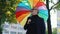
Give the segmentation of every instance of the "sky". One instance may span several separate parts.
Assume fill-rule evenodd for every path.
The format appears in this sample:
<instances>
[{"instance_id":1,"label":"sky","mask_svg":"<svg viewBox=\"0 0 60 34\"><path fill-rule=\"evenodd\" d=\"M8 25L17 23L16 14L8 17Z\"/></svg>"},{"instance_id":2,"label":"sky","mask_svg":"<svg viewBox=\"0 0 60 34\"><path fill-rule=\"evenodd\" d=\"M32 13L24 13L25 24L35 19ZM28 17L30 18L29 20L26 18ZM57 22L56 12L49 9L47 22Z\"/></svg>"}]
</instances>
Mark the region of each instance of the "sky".
<instances>
[{"instance_id":1,"label":"sky","mask_svg":"<svg viewBox=\"0 0 60 34\"><path fill-rule=\"evenodd\" d=\"M54 10L51 10L51 22L52 28L58 27L57 26L57 11L54 12Z\"/></svg>"},{"instance_id":2,"label":"sky","mask_svg":"<svg viewBox=\"0 0 60 34\"><path fill-rule=\"evenodd\" d=\"M55 13L53 9L52 9L50 13L51 15L51 22L52 28L58 27L57 26L57 10L55 10ZM51 0L56 4L57 2L57 0ZM55 5L51 3L50 2L50 5L49 5L51 9L51 6Z\"/></svg>"}]
</instances>

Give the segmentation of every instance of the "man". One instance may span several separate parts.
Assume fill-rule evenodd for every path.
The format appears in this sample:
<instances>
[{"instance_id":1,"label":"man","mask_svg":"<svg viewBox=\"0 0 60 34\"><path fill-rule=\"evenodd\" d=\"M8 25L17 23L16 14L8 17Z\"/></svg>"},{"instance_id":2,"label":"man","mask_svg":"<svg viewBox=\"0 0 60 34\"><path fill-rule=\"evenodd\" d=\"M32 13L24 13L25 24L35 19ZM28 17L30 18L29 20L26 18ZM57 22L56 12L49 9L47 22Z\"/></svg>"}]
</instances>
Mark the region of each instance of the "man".
<instances>
[{"instance_id":1,"label":"man","mask_svg":"<svg viewBox=\"0 0 60 34\"><path fill-rule=\"evenodd\" d=\"M27 21L24 27L25 30L27 30L26 34L45 34L45 24L43 18L42 18L37 15L38 13L38 9L37 8L33 8L31 12L32 16L28 17Z\"/></svg>"}]
</instances>

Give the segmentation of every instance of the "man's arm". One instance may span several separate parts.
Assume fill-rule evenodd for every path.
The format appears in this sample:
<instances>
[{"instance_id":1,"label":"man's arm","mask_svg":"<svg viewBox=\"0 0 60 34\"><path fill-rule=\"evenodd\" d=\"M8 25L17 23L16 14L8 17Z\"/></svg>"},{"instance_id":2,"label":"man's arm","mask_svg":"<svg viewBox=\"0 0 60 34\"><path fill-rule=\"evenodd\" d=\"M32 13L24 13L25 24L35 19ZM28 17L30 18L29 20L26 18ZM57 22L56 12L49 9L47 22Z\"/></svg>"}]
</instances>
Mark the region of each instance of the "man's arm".
<instances>
[{"instance_id":1,"label":"man's arm","mask_svg":"<svg viewBox=\"0 0 60 34\"><path fill-rule=\"evenodd\" d=\"M31 22L30 18L28 18L24 27L25 31L29 26L30 21Z\"/></svg>"},{"instance_id":2,"label":"man's arm","mask_svg":"<svg viewBox=\"0 0 60 34\"><path fill-rule=\"evenodd\" d=\"M42 20L42 27L43 25L45 29L45 23L43 17Z\"/></svg>"},{"instance_id":3,"label":"man's arm","mask_svg":"<svg viewBox=\"0 0 60 34\"><path fill-rule=\"evenodd\" d=\"M44 19L42 17L42 24L43 22L42 26L42 30L44 33L42 34L46 34L46 29Z\"/></svg>"}]
</instances>

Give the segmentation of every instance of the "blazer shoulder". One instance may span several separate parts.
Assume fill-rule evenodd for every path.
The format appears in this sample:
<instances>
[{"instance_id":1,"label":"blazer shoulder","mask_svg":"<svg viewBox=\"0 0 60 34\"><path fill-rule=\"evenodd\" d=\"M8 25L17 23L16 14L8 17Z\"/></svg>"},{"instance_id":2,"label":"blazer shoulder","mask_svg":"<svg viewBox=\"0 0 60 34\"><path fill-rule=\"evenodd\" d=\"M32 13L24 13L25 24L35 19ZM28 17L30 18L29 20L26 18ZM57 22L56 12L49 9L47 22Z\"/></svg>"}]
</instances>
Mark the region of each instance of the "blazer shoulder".
<instances>
[{"instance_id":1,"label":"blazer shoulder","mask_svg":"<svg viewBox=\"0 0 60 34\"><path fill-rule=\"evenodd\" d=\"M31 17L26 18L29 19L31 19Z\"/></svg>"},{"instance_id":2,"label":"blazer shoulder","mask_svg":"<svg viewBox=\"0 0 60 34\"><path fill-rule=\"evenodd\" d=\"M41 20L45 20L41 17L40 18Z\"/></svg>"}]
</instances>

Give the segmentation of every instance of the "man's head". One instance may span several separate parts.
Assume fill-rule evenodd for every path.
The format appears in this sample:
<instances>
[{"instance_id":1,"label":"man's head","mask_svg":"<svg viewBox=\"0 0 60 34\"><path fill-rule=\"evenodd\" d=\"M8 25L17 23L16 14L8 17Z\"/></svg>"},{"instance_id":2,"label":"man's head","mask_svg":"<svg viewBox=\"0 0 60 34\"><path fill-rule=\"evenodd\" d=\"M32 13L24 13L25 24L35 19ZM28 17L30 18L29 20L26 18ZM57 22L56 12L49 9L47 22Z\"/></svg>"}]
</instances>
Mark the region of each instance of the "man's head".
<instances>
[{"instance_id":1,"label":"man's head","mask_svg":"<svg viewBox=\"0 0 60 34\"><path fill-rule=\"evenodd\" d=\"M38 13L38 9L37 8L33 8L31 12L32 15L37 15Z\"/></svg>"}]
</instances>

